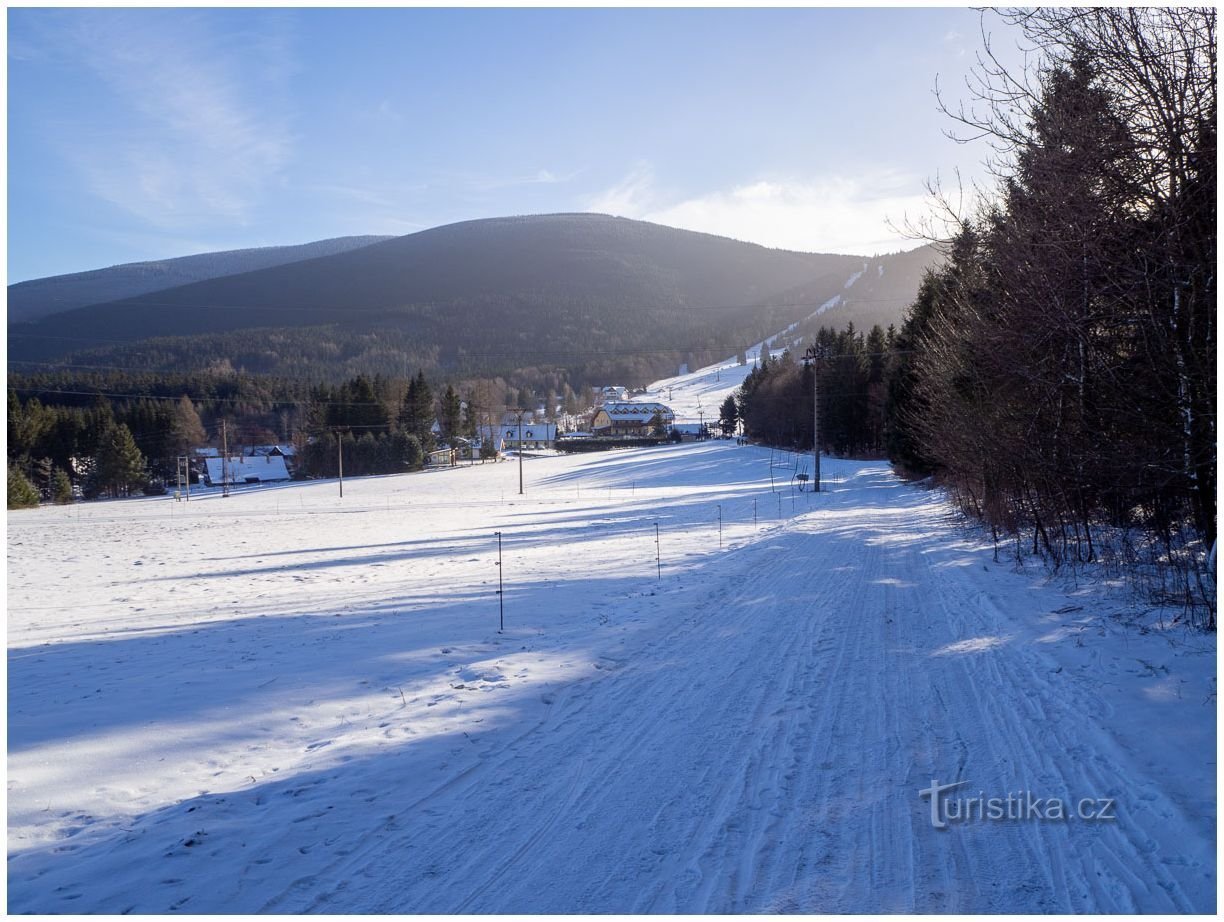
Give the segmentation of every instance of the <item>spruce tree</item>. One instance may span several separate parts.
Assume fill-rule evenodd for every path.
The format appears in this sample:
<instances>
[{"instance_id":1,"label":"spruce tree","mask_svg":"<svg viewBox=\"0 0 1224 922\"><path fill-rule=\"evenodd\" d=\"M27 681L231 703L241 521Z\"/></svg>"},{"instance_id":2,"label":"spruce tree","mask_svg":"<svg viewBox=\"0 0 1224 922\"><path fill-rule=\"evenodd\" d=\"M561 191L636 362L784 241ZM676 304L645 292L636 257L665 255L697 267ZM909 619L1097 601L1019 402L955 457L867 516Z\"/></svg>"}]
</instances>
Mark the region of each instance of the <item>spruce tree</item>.
<instances>
[{"instance_id":1,"label":"spruce tree","mask_svg":"<svg viewBox=\"0 0 1224 922\"><path fill-rule=\"evenodd\" d=\"M9 463L8 470L8 509L31 507L37 506L39 502L39 494L33 485L20 469Z\"/></svg>"},{"instance_id":2,"label":"spruce tree","mask_svg":"<svg viewBox=\"0 0 1224 922\"><path fill-rule=\"evenodd\" d=\"M461 435L463 422L462 417L462 405L459 397L452 386L448 384L441 400L439 419L442 439L449 445Z\"/></svg>"},{"instance_id":3,"label":"spruce tree","mask_svg":"<svg viewBox=\"0 0 1224 922\"><path fill-rule=\"evenodd\" d=\"M122 423L110 428L101 438L96 459L95 477L99 487L110 492L115 497L127 495L145 481L145 462L128 427Z\"/></svg>"},{"instance_id":4,"label":"spruce tree","mask_svg":"<svg viewBox=\"0 0 1224 922\"><path fill-rule=\"evenodd\" d=\"M729 394L721 406L719 424L724 435L730 435L734 433L739 417L739 413L734 394Z\"/></svg>"},{"instance_id":5,"label":"spruce tree","mask_svg":"<svg viewBox=\"0 0 1224 922\"><path fill-rule=\"evenodd\" d=\"M56 468L52 480L52 500L58 505L71 504L74 498L72 481L66 471L61 468Z\"/></svg>"}]
</instances>

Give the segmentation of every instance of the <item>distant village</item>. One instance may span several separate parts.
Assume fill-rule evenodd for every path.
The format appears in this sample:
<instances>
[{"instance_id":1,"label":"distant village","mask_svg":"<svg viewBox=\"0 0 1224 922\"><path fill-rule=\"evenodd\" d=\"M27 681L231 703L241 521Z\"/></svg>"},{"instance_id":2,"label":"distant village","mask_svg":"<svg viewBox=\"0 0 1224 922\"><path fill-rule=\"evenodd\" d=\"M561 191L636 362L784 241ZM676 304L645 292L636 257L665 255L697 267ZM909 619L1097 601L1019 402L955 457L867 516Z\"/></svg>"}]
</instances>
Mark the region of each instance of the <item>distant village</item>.
<instances>
[{"instance_id":1,"label":"distant village","mask_svg":"<svg viewBox=\"0 0 1224 922\"><path fill-rule=\"evenodd\" d=\"M606 450L611 448L706 439L712 435L708 423L677 422L673 409L661 403L633 400L634 393L622 386L595 388L595 405L582 414L564 414L561 407L506 411L497 423L477 424L475 439L459 438L426 454L426 467L441 467L495 460L508 453ZM294 479L298 447L291 443L245 446L225 457L218 447L196 448L186 476L191 482L217 487L221 486L280 482ZM440 438L441 428L436 420L431 430Z\"/></svg>"}]
</instances>

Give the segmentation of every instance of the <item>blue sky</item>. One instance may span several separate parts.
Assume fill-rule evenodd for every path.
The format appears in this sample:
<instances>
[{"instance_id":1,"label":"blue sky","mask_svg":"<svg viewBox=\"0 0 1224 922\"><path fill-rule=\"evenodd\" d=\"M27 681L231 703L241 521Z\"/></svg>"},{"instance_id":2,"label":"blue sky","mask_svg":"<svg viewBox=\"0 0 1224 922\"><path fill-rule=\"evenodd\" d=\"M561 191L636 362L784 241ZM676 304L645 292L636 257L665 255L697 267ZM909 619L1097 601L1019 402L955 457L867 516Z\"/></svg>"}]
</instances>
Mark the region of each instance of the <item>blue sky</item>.
<instances>
[{"instance_id":1,"label":"blue sky","mask_svg":"<svg viewBox=\"0 0 1224 922\"><path fill-rule=\"evenodd\" d=\"M774 10L263 10L10 9L8 13L8 281L212 250L293 243L352 234L403 234L456 221L509 214L596 210L793 249L871 254L915 246L890 226L923 212L927 179L983 175L984 146L953 144L932 93L937 78L957 99L979 43L979 15L968 9ZM989 26L1002 47L1007 39L997 21Z\"/></svg>"}]
</instances>

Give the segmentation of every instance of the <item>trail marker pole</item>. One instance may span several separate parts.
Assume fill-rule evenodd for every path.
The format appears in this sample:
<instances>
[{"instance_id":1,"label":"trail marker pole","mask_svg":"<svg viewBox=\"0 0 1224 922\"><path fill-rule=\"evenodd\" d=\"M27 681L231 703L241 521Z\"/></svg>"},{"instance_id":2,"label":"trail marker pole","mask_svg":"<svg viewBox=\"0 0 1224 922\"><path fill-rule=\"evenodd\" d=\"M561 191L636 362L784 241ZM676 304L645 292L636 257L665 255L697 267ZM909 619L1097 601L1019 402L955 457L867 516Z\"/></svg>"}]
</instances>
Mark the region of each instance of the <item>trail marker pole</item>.
<instances>
[{"instance_id":1,"label":"trail marker pole","mask_svg":"<svg viewBox=\"0 0 1224 922\"><path fill-rule=\"evenodd\" d=\"M723 547L723 527L722 508L720 503L718 506L719 532L719 541L720 551Z\"/></svg>"},{"instance_id":2,"label":"trail marker pole","mask_svg":"<svg viewBox=\"0 0 1224 922\"><path fill-rule=\"evenodd\" d=\"M775 494L777 500L778 506L778 518L780 519L782 516L782 507L781 496L780 492Z\"/></svg>"},{"instance_id":3,"label":"trail marker pole","mask_svg":"<svg viewBox=\"0 0 1224 922\"><path fill-rule=\"evenodd\" d=\"M503 576L502 553L502 533L499 531L495 533L498 543L498 559L497 563L499 582L499 587L497 591L499 602L499 633L504 632L504 589Z\"/></svg>"},{"instance_id":4,"label":"trail marker pole","mask_svg":"<svg viewBox=\"0 0 1224 922\"><path fill-rule=\"evenodd\" d=\"M656 554L657 576L658 580L661 581L661 549L659 537L659 526L657 522L655 523L656 537Z\"/></svg>"},{"instance_id":5,"label":"trail marker pole","mask_svg":"<svg viewBox=\"0 0 1224 922\"><path fill-rule=\"evenodd\" d=\"M758 528L757 505L757 499L755 498L753 499L754 521L754 530Z\"/></svg>"}]
</instances>

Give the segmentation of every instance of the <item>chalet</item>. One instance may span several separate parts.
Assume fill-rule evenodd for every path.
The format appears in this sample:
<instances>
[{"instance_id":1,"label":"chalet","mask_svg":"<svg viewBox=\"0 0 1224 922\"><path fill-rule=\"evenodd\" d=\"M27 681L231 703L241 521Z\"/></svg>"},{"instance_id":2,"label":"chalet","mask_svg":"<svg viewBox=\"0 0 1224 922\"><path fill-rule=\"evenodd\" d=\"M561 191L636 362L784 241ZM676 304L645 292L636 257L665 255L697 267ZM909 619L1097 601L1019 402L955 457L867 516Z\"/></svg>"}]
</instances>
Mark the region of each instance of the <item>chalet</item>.
<instances>
[{"instance_id":1,"label":"chalet","mask_svg":"<svg viewBox=\"0 0 1224 922\"><path fill-rule=\"evenodd\" d=\"M674 412L668 407L660 403L643 402L615 401L606 403L596 411L590 428L597 437L641 436L659 434L651 431L656 415L660 418L667 429L674 423Z\"/></svg>"},{"instance_id":2,"label":"chalet","mask_svg":"<svg viewBox=\"0 0 1224 922\"><path fill-rule=\"evenodd\" d=\"M284 457L276 455L257 457L204 458L204 481L211 486L218 486L226 482L231 485L238 484L255 484L290 480L290 475L286 467Z\"/></svg>"},{"instance_id":3,"label":"chalet","mask_svg":"<svg viewBox=\"0 0 1224 922\"><path fill-rule=\"evenodd\" d=\"M629 393L628 389L622 386L606 386L595 390L596 405L601 406L613 402L621 402L627 400Z\"/></svg>"}]
</instances>

